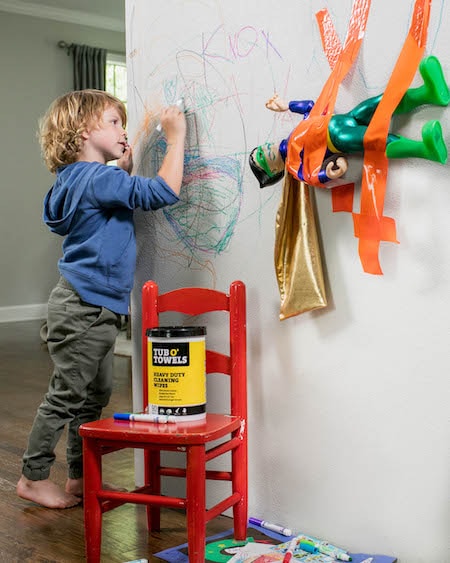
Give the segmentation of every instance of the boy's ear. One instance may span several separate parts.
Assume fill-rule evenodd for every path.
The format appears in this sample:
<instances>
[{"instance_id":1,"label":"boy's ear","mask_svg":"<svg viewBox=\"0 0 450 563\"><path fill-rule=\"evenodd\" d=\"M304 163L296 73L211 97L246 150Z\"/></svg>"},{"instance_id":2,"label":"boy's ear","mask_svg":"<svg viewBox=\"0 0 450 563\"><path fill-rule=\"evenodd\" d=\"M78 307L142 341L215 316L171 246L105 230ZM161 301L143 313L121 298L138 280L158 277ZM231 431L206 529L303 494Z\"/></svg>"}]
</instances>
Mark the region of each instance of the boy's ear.
<instances>
[{"instance_id":1,"label":"boy's ear","mask_svg":"<svg viewBox=\"0 0 450 563\"><path fill-rule=\"evenodd\" d=\"M82 136L83 140L87 140L89 137L91 132L99 126L99 122L94 119L90 119L86 125L82 133L81 134L81 138Z\"/></svg>"},{"instance_id":2,"label":"boy's ear","mask_svg":"<svg viewBox=\"0 0 450 563\"><path fill-rule=\"evenodd\" d=\"M91 130L92 130L92 127L87 127L82 131L81 136L81 137L84 141L88 139L89 139Z\"/></svg>"}]
</instances>

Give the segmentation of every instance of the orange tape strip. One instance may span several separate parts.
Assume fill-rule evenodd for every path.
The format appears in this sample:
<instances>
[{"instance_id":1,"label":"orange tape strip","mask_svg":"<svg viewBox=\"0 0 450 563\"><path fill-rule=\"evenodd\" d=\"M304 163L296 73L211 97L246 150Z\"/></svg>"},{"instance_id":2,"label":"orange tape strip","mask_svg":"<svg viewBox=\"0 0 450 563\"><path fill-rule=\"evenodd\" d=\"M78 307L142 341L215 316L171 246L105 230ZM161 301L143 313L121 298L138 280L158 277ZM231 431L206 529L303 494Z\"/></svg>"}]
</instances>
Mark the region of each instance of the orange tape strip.
<instances>
[{"instance_id":1,"label":"orange tape strip","mask_svg":"<svg viewBox=\"0 0 450 563\"><path fill-rule=\"evenodd\" d=\"M352 213L353 209L354 193L354 183L351 183L340 186L335 187L331 189L332 197L332 208L333 212L347 212Z\"/></svg>"},{"instance_id":2,"label":"orange tape strip","mask_svg":"<svg viewBox=\"0 0 450 563\"><path fill-rule=\"evenodd\" d=\"M324 9L315 14L318 24L322 42L323 49L329 63L331 69L333 69L336 63L342 48L340 41L328 11ZM333 212L347 212L352 213L353 209L354 193L355 185L353 183L331 188L332 204L332 208Z\"/></svg>"},{"instance_id":3,"label":"orange tape strip","mask_svg":"<svg viewBox=\"0 0 450 563\"><path fill-rule=\"evenodd\" d=\"M379 241L384 240L391 242L397 242L394 226L383 215L388 167L388 160L385 154L386 139L388 134L391 117L396 108L413 79L425 48L430 12L431 0L416 0L409 32L381 100L367 129L364 139L364 153L363 176L361 190L361 214L353 214L355 229L355 236L359 237L359 253L364 272L375 274L383 274L379 262Z\"/></svg>"},{"instance_id":4,"label":"orange tape strip","mask_svg":"<svg viewBox=\"0 0 450 563\"><path fill-rule=\"evenodd\" d=\"M323 9L316 13L316 20L317 20L321 37L323 49L328 61L330 67L332 70L335 66L339 56L342 50L342 46L329 13L327 9Z\"/></svg>"},{"instance_id":5,"label":"orange tape strip","mask_svg":"<svg viewBox=\"0 0 450 563\"><path fill-rule=\"evenodd\" d=\"M396 237L396 227L394 219L389 217L384 216L380 218L370 215L356 214L352 214L354 222L354 233L357 238L380 241L397 242Z\"/></svg>"}]
</instances>

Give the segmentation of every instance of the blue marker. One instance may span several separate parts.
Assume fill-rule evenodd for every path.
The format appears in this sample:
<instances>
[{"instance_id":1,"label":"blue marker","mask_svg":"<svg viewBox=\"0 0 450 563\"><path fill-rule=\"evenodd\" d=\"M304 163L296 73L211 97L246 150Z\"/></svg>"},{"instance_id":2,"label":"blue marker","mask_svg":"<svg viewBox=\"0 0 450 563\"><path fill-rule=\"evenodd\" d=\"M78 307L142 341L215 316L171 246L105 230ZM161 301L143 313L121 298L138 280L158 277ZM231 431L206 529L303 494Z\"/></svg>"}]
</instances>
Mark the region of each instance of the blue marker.
<instances>
[{"instance_id":1,"label":"blue marker","mask_svg":"<svg viewBox=\"0 0 450 563\"><path fill-rule=\"evenodd\" d=\"M162 415L144 414L122 413L114 413L113 418L117 420L134 421L140 422L163 423L177 423L177 416Z\"/></svg>"}]
</instances>

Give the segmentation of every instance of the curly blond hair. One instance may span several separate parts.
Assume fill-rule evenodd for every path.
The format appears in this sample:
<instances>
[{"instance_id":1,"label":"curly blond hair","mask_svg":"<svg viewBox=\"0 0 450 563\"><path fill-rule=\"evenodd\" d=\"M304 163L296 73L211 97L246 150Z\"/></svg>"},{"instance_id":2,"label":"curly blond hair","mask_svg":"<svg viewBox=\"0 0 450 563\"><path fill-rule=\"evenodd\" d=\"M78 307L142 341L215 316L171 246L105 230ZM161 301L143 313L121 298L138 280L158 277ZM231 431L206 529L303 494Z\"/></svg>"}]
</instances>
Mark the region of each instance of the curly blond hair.
<instances>
[{"instance_id":1,"label":"curly blond hair","mask_svg":"<svg viewBox=\"0 0 450 563\"><path fill-rule=\"evenodd\" d=\"M82 134L92 123L101 119L104 110L112 106L118 111L122 121L123 127L126 127L126 110L124 104L118 99L105 91L90 89L68 92L57 98L51 105L39 124L39 136L43 158L50 172L54 173L58 167L76 162L83 143Z\"/></svg>"}]
</instances>

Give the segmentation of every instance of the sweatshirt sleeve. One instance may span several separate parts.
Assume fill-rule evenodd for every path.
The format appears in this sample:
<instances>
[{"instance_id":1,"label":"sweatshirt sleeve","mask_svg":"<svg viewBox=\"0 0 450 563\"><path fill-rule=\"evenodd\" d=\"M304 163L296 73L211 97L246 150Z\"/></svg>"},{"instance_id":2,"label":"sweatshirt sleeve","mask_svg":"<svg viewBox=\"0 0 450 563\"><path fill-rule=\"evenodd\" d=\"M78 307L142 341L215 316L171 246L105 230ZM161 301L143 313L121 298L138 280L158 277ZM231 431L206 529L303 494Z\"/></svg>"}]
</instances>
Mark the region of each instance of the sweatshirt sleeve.
<instances>
[{"instance_id":1,"label":"sweatshirt sleeve","mask_svg":"<svg viewBox=\"0 0 450 563\"><path fill-rule=\"evenodd\" d=\"M99 167L97 172L92 178L90 184L90 189L93 197L99 206L107 208L124 207L131 209L140 208L144 210L155 210L178 202L179 198L162 177L158 176L152 178L148 178L140 176L131 176L119 167L106 165Z\"/></svg>"}]
</instances>

